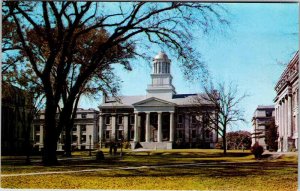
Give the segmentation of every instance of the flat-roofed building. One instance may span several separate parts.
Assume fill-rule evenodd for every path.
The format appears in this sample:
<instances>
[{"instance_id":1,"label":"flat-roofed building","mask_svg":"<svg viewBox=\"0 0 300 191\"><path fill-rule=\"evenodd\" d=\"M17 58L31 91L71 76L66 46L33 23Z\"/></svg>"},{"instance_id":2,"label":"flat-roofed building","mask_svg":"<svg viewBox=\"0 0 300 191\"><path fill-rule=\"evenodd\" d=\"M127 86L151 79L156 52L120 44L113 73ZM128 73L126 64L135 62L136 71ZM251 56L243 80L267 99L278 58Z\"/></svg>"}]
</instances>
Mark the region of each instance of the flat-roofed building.
<instances>
[{"instance_id":1,"label":"flat-roofed building","mask_svg":"<svg viewBox=\"0 0 300 191\"><path fill-rule=\"evenodd\" d=\"M256 142L260 145L264 147L264 149L269 149L269 147L266 142L266 131L268 131L268 127L272 124L270 124L275 118L275 106L273 105L266 106L262 105L259 105L255 111L252 120L252 147Z\"/></svg>"},{"instance_id":2,"label":"flat-roofed building","mask_svg":"<svg viewBox=\"0 0 300 191\"><path fill-rule=\"evenodd\" d=\"M99 142L99 138L98 133L99 129L98 118L98 111L94 109L86 109L78 108L74 121L74 125L72 129L71 137L72 147L74 149L83 150L88 149L92 149L96 148ZM45 112L41 111L34 121L34 137L35 147L41 150L43 147L43 140L44 142L43 136L45 117ZM63 150L64 148L65 136L65 132L63 131L60 136L58 142L57 150Z\"/></svg>"}]
</instances>

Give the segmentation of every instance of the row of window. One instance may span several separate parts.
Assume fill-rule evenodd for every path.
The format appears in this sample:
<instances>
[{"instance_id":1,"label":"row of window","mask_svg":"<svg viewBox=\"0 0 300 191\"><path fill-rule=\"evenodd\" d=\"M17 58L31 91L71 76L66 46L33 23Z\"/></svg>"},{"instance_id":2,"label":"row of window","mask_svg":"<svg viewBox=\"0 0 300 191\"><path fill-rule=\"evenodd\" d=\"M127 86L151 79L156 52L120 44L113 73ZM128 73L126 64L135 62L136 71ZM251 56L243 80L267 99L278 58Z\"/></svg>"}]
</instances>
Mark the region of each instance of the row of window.
<instances>
[{"instance_id":1,"label":"row of window","mask_svg":"<svg viewBox=\"0 0 300 191\"><path fill-rule=\"evenodd\" d=\"M177 133L177 138L182 138L182 140L185 136L183 135L185 135L185 131L183 130L178 130ZM205 138L210 138L212 134L212 132L208 130L207 129L204 133ZM197 135L196 130L191 130L190 134L191 138L197 138Z\"/></svg>"},{"instance_id":2,"label":"row of window","mask_svg":"<svg viewBox=\"0 0 300 191\"><path fill-rule=\"evenodd\" d=\"M87 141L87 136L85 135L81 135L81 139L80 142L82 143L86 143ZM76 142L77 142L78 138L78 136L76 135L72 135L72 139L71 139L73 143ZM35 135L35 140L36 144L38 142L40 142L40 135ZM63 134L62 141L66 138L65 137ZM88 142L89 144L89 141Z\"/></svg>"},{"instance_id":3,"label":"row of window","mask_svg":"<svg viewBox=\"0 0 300 191\"><path fill-rule=\"evenodd\" d=\"M80 125L79 128L80 126L80 131L83 132L87 131L86 130L86 125ZM77 131L77 125L74 125L72 131L74 131L72 132Z\"/></svg>"},{"instance_id":4,"label":"row of window","mask_svg":"<svg viewBox=\"0 0 300 191\"><path fill-rule=\"evenodd\" d=\"M35 132L39 132L40 130L40 125L34 125ZM80 125L80 129L82 132L86 131L86 125ZM72 128L73 133L75 131L77 131L77 125L73 125L75 126Z\"/></svg>"},{"instance_id":5,"label":"row of window","mask_svg":"<svg viewBox=\"0 0 300 191\"><path fill-rule=\"evenodd\" d=\"M116 130L116 137L119 141L120 140L124 138L123 132L122 130L118 130L117 132ZM185 139L185 131L183 130L178 130L177 133L177 138L183 139L184 137ZM112 131L108 130L104 132L104 136L106 140L110 140L111 138L111 132ZM87 136L85 135L81 135L80 138L80 143L87 143ZM197 138L197 135L196 130L191 130L190 134L191 138ZM205 138L210 138L212 134L211 131L207 130L206 129L204 136L205 134ZM75 143L78 141L78 136L76 135L72 135L72 142ZM40 140L40 135L35 135L35 142L39 142ZM134 130L130 131L130 139L133 139L134 137ZM65 138L65 136L63 134L62 140L66 139Z\"/></svg>"},{"instance_id":6,"label":"row of window","mask_svg":"<svg viewBox=\"0 0 300 191\"><path fill-rule=\"evenodd\" d=\"M116 133L116 137L118 140L122 140L120 139L124 138L123 132L122 130L118 130ZM184 130L178 130L177 133L177 138L183 138L185 137L185 133ZM111 137L111 132L112 131L109 130L105 131L104 136L106 140L109 140ZM207 129L204 133L205 138L210 138L212 134L212 132L208 130ZM191 130L190 134L191 138L197 138L197 135L196 130ZM134 130L130 131L130 139L133 139L134 137L134 131L132 131Z\"/></svg>"},{"instance_id":7,"label":"row of window","mask_svg":"<svg viewBox=\"0 0 300 191\"><path fill-rule=\"evenodd\" d=\"M157 117L159 116L155 115L152 115L150 118L150 123L153 124L157 124ZM117 121L118 125L122 125L123 123L123 117L124 116L121 115L117 116ZM105 115L105 123L106 125L110 125L111 123L111 116L107 115L106 117ZM179 116L178 114L178 124L182 124L184 121L184 116L180 114ZM192 115L192 124L196 124L198 121L196 115ZM130 115L130 120L129 120L131 125L135 124L134 123L134 115Z\"/></svg>"},{"instance_id":8,"label":"row of window","mask_svg":"<svg viewBox=\"0 0 300 191\"><path fill-rule=\"evenodd\" d=\"M86 117L87 119L87 114L86 113L82 113L81 116L81 118L85 119ZM40 119L41 115L37 114L35 118L36 119ZM56 118L60 117L59 116L59 114L56 114ZM75 118L77 118L77 115L75 115Z\"/></svg>"}]
</instances>

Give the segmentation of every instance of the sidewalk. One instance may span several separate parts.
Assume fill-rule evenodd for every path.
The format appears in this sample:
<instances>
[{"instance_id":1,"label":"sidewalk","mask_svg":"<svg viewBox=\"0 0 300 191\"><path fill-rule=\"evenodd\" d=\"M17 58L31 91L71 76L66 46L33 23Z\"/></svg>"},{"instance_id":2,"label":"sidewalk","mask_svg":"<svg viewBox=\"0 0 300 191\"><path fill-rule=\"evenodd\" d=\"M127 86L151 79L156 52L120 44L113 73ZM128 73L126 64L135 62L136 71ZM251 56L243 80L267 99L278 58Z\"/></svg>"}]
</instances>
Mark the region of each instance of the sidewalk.
<instances>
[{"instance_id":1,"label":"sidewalk","mask_svg":"<svg viewBox=\"0 0 300 191\"><path fill-rule=\"evenodd\" d=\"M233 165L235 168L235 166L240 163L234 162L208 162L210 163L204 162L200 162L202 163L192 163L172 164L159 165L143 166L135 166L131 167L127 166L123 167L103 168L91 169L80 170L60 171L53 171L39 172L29 173L9 174L1 174L1 177L23 176L41 175L60 174L76 173L81 172L89 172L104 171L123 170L133 170L140 169L167 168L172 168L176 167L176 168L180 167L195 166L201 166L226 164L227 166L229 165ZM252 160L250 161L251 160L247 161L244 161L244 163L251 163L256 162Z\"/></svg>"}]
</instances>

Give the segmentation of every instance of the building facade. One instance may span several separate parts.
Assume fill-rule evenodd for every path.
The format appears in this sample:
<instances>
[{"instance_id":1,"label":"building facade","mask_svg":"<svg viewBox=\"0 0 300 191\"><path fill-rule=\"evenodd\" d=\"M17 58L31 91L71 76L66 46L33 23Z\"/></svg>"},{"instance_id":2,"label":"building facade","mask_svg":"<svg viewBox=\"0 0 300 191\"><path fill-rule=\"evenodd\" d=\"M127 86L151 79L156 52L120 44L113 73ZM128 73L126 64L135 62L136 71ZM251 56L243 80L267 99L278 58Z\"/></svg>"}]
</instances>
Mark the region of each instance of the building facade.
<instances>
[{"instance_id":1,"label":"building facade","mask_svg":"<svg viewBox=\"0 0 300 191\"><path fill-rule=\"evenodd\" d=\"M74 125L72 131L71 141L73 150L77 150L94 149L98 147L99 140L98 131L99 131L98 116L99 112L94 109L84 109L78 108L77 111L76 116L74 120ZM41 150L43 147L43 133L44 127L45 115L44 111L41 111L34 121L34 148ZM64 150L65 132L63 131L60 136L58 143L57 151Z\"/></svg>"},{"instance_id":2,"label":"building facade","mask_svg":"<svg viewBox=\"0 0 300 191\"><path fill-rule=\"evenodd\" d=\"M18 88L9 84L2 82L2 89L1 120L1 155L24 155L29 148L32 141L33 134L32 125L30 120L32 112L33 104L31 99L27 96L25 91Z\"/></svg>"},{"instance_id":3,"label":"building facade","mask_svg":"<svg viewBox=\"0 0 300 191\"><path fill-rule=\"evenodd\" d=\"M164 52L161 52L153 58L153 68L151 76L151 83L146 90L146 95L138 96L122 96L117 99L105 97L102 104L99 107L100 111L99 118L99 137L101 146L110 142L121 141L126 141L131 142L132 148L136 148L137 143L144 148L171 149L175 146L185 146L205 148L213 148L218 139L217 131L208 126L212 125L205 122L208 114L216 117L215 107L209 103L203 102L201 106L195 104L194 99L199 94L177 94L175 88L172 83L171 66L171 61Z\"/></svg>"},{"instance_id":4,"label":"building facade","mask_svg":"<svg viewBox=\"0 0 300 191\"><path fill-rule=\"evenodd\" d=\"M278 127L278 136L279 134L278 143L278 151L283 152L290 151L294 149L298 149L298 126L299 114L298 110L299 100L299 77L298 79L299 73L299 53L297 52L293 58L289 63L284 71L281 76L275 87L276 93L277 94L274 100L275 104L275 122Z\"/></svg>"},{"instance_id":5,"label":"building facade","mask_svg":"<svg viewBox=\"0 0 300 191\"><path fill-rule=\"evenodd\" d=\"M265 106L259 105L261 106L258 106L254 113L252 120L252 147L256 142L260 145L264 147L264 149L269 149L269 147L266 143L265 138L266 140L266 131L267 131L270 124L275 118L275 106L273 105L269 106Z\"/></svg>"}]
</instances>

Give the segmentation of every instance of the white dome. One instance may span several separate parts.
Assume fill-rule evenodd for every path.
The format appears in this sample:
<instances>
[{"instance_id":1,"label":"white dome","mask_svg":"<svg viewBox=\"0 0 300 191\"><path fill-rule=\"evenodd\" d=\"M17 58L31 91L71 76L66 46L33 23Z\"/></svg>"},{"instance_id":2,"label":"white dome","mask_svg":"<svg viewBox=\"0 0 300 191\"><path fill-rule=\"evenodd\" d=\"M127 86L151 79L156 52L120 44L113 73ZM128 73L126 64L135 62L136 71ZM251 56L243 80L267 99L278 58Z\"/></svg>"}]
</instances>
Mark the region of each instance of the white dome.
<instances>
[{"instance_id":1,"label":"white dome","mask_svg":"<svg viewBox=\"0 0 300 191\"><path fill-rule=\"evenodd\" d=\"M163 52L162 51L158 53L154 58L155 59L168 60L169 60L168 56Z\"/></svg>"}]
</instances>

